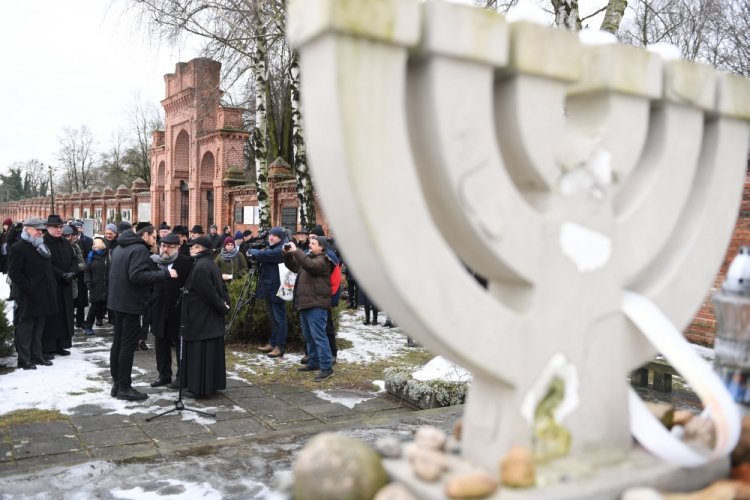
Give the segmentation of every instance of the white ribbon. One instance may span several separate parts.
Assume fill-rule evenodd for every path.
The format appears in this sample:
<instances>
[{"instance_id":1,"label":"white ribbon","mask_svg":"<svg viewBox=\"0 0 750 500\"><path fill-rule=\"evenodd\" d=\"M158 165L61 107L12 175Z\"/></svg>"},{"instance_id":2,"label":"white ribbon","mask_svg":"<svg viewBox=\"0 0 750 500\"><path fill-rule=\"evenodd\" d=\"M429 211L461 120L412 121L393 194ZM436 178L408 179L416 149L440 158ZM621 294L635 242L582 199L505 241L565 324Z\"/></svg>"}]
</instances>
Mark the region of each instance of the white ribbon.
<instances>
[{"instance_id":1,"label":"white ribbon","mask_svg":"<svg viewBox=\"0 0 750 500\"><path fill-rule=\"evenodd\" d=\"M629 398L631 429L632 434L645 449L664 461L685 467L697 467L716 459L730 454L736 446L740 436L741 420L737 407L722 381L705 361L697 355L683 336L657 306L644 296L625 290L622 295L621 310L693 388L705 406L705 412L713 419L716 430L716 446L710 455L701 454L673 435L648 409L634 390L630 387Z\"/></svg>"}]
</instances>

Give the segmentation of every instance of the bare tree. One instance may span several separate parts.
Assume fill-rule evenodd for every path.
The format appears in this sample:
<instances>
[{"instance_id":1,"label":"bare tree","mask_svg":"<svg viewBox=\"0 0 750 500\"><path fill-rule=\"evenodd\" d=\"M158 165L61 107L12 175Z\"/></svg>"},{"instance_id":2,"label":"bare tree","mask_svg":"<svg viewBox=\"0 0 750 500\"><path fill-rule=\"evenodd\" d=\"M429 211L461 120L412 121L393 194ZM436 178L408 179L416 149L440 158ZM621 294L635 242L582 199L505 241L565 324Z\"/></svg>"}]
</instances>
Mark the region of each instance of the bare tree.
<instances>
[{"instance_id":1,"label":"bare tree","mask_svg":"<svg viewBox=\"0 0 750 500\"><path fill-rule=\"evenodd\" d=\"M70 127L63 127L63 135L59 137L60 150L57 155L62 171L61 184L64 190L79 192L92 186L97 155L96 144L93 134L87 125L83 125L78 129Z\"/></svg>"},{"instance_id":2,"label":"bare tree","mask_svg":"<svg viewBox=\"0 0 750 500\"><path fill-rule=\"evenodd\" d=\"M164 129L164 123L161 108L152 102L146 102L141 98L140 93L136 93L126 111L129 123L130 134L129 143L124 155L123 162L127 167L127 179L130 183L137 178L142 178L150 187L151 181L151 168L149 150L152 144L152 135L154 131Z\"/></svg>"}]
</instances>

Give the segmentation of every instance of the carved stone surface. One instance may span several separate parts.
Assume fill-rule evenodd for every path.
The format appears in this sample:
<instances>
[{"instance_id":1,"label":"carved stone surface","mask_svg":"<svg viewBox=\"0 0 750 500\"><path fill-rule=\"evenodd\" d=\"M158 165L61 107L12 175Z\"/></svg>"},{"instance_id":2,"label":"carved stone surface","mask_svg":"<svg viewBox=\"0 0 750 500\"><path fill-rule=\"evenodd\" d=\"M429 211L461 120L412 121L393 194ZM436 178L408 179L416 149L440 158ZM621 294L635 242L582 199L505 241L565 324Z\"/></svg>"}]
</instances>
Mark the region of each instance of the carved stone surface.
<instances>
[{"instance_id":1,"label":"carved stone surface","mask_svg":"<svg viewBox=\"0 0 750 500\"><path fill-rule=\"evenodd\" d=\"M521 22L506 24L502 15L438 1L396 0L296 0L289 5L288 37L300 54L305 118L312 174L342 250L373 299L423 345L472 371L474 378L467 401L462 442L463 455L493 471L503 453L515 444L531 448L530 421L522 410L542 399L540 379L552 366L566 375L566 398L556 415L571 432L574 455L605 448L626 453L631 449L626 374L653 356L655 350L620 310L622 291L632 290L652 301L679 329L686 325L700 304L724 256L741 198L749 134L750 86L746 80L686 62L663 61L658 55L621 45L583 46L574 33ZM487 292L466 271L463 262L490 281Z\"/></svg>"}]
</instances>

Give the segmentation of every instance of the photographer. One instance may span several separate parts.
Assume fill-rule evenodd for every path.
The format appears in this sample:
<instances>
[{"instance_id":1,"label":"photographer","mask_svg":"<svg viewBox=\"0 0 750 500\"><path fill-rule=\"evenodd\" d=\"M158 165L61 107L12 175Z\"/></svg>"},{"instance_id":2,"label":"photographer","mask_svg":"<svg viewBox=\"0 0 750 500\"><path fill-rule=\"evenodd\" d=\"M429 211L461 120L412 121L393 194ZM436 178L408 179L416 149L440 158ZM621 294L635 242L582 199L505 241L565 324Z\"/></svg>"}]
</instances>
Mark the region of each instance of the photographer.
<instances>
[{"instance_id":1,"label":"photographer","mask_svg":"<svg viewBox=\"0 0 750 500\"><path fill-rule=\"evenodd\" d=\"M310 362L305 366L298 368L298 372L321 371L313 378L317 382L325 380L332 376L332 354L326 332L327 315L332 303L331 275L337 266L326 252L329 243L328 237L310 238L310 251L307 255L292 243L283 246L283 260L288 269L298 274L295 285L293 303L299 309L302 329L306 343Z\"/></svg>"},{"instance_id":2,"label":"photographer","mask_svg":"<svg viewBox=\"0 0 750 500\"><path fill-rule=\"evenodd\" d=\"M284 355L287 332L287 320L285 306L286 302L275 294L281 285L279 266L283 261L282 252L282 245L285 241L283 228L275 227L268 232L268 248L264 250L250 248L247 253L261 263L261 275L256 292L259 299L267 298L270 304L269 315L272 323L275 319L276 329L276 336L272 335L268 344L258 349L263 352L267 352L269 357L278 358Z\"/></svg>"}]
</instances>

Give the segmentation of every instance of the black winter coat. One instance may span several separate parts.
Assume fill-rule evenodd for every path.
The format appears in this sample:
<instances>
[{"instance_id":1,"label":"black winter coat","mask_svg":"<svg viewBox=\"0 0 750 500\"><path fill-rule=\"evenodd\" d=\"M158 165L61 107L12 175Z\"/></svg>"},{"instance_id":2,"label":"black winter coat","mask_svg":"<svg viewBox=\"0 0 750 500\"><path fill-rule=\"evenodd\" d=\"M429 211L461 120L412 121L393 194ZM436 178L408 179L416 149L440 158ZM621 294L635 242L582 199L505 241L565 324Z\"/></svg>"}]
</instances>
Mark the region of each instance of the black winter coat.
<instances>
[{"instance_id":1,"label":"black winter coat","mask_svg":"<svg viewBox=\"0 0 750 500\"><path fill-rule=\"evenodd\" d=\"M194 261L190 258L179 254L172 266L179 276L175 279L170 279L153 284L150 307L151 313L150 317L152 334L158 338L164 338L164 335L176 342L179 338L179 333L181 317L181 307L175 307L181 294L181 288L184 287L190 273ZM155 263L151 261L152 268L159 268Z\"/></svg>"},{"instance_id":2,"label":"black winter coat","mask_svg":"<svg viewBox=\"0 0 750 500\"><path fill-rule=\"evenodd\" d=\"M169 278L169 271L151 269L150 248L142 238L132 231L125 231L118 239L118 248L112 254L107 307L114 311L127 314L140 315L146 315L150 297L150 285L165 281Z\"/></svg>"},{"instance_id":3,"label":"black winter coat","mask_svg":"<svg viewBox=\"0 0 750 500\"><path fill-rule=\"evenodd\" d=\"M26 318L51 315L58 312L56 293L57 287L52 268L51 259L45 258L40 255L30 242L20 240L9 249L9 269L8 274L14 285L17 304L17 313L19 318Z\"/></svg>"},{"instance_id":4,"label":"black winter coat","mask_svg":"<svg viewBox=\"0 0 750 500\"><path fill-rule=\"evenodd\" d=\"M188 294L183 297L185 309L182 320L185 326L184 331L184 340L189 341L205 340L224 336L225 330L224 315L230 311L225 305L230 303L229 292L221 276L220 270L213 261L211 250L205 250L195 256L196 261L186 287Z\"/></svg>"},{"instance_id":5,"label":"black winter coat","mask_svg":"<svg viewBox=\"0 0 750 500\"><path fill-rule=\"evenodd\" d=\"M87 263L84 275L85 285L88 291L90 303L99 302L107 302L109 286L109 276L111 265L111 260L109 250L105 248L98 254L94 252L89 263Z\"/></svg>"},{"instance_id":6,"label":"black winter coat","mask_svg":"<svg viewBox=\"0 0 750 500\"><path fill-rule=\"evenodd\" d=\"M62 290L63 304L58 304L58 308L67 311L67 329L70 337L74 337L74 319L73 311L74 307L73 290L72 282L67 281L62 277L67 273L74 273L76 276L78 272L78 260L74 250L69 241L61 237L57 238L53 237L49 234L45 234L43 238L45 244L49 249L52 255L51 260L53 273L58 287ZM49 332L55 328L51 325ZM45 333L49 330L45 325Z\"/></svg>"}]
</instances>

